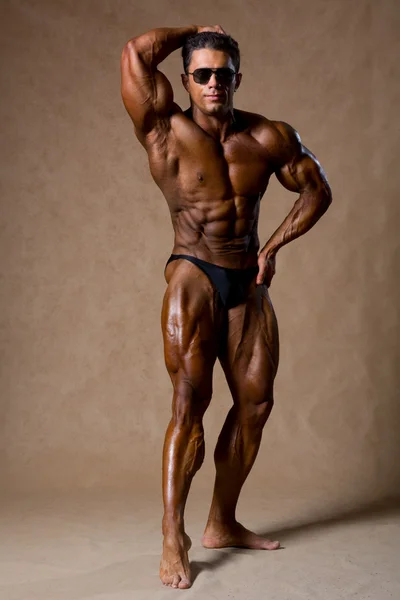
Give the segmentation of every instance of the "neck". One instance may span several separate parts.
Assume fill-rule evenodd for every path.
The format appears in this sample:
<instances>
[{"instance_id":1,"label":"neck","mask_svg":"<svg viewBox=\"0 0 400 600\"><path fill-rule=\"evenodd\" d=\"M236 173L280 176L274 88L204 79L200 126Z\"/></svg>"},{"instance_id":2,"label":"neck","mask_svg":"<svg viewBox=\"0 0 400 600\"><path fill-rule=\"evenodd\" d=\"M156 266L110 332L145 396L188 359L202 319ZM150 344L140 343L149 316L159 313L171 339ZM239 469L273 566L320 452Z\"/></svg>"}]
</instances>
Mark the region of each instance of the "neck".
<instances>
[{"instance_id":1,"label":"neck","mask_svg":"<svg viewBox=\"0 0 400 600\"><path fill-rule=\"evenodd\" d=\"M230 107L226 113L219 115L207 115L201 112L196 106L192 105L191 107L192 117L193 121L203 129L207 133L214 138L219 140L222 142L231 134L234 127L235 119L233 107Z\"/></svg>"}]
</instances>

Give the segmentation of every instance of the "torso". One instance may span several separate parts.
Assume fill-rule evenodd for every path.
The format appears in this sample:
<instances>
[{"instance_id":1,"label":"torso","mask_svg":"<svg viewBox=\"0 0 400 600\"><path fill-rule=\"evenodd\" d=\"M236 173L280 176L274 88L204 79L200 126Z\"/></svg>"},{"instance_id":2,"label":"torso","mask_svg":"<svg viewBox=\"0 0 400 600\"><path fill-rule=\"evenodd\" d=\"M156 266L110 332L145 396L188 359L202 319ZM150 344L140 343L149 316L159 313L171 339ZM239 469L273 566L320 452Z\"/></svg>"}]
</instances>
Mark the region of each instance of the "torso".
<instances>
[{"instance_id":1,"label":"torso","mask_svg":"<svg viewBox=\"0 0 400 600\"><path fill-rule=\"evenodd\" d=\"M270 176L276 169L276 149L282 142L282 138L273 123L253 114L235 110L235 123L233 133L222 143L209 135L190 118L190 111L174 113L168 131L157 130L147 142L150 169L153 177L163 193L169 206L175 234L175 241L172 254L188 254L224 267L243 268L256 265L259 242L257 231L260 201L267 188Z\"/></svg>"}]
</instances>

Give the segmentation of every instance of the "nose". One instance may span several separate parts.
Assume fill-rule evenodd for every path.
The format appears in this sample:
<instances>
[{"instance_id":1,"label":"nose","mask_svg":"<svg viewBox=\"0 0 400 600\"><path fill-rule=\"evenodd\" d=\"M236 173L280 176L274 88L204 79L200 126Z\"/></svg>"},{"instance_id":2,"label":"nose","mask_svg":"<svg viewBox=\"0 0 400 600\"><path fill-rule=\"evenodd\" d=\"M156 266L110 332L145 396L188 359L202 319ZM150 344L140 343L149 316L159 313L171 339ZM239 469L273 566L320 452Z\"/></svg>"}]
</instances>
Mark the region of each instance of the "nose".
<instances>
[{"instance_id":1,"label":"nose","mask_svg":"<svg viewBox=\"0 0 400 600\"><path fill-rule=\"evenodd\" d=\"M213 72L208 83L209 87L214 88L215 88L221 85L220 84L217 79L216 74Z\"/></svg>"}]
</instances>

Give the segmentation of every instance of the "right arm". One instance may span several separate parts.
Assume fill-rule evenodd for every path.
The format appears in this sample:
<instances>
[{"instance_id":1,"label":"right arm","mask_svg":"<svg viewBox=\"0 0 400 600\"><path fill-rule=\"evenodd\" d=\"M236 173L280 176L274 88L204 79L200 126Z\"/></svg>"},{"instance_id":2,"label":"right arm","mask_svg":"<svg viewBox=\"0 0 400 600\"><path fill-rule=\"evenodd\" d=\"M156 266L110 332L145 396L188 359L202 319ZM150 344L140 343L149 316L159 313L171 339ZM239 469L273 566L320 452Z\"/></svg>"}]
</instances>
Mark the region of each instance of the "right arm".
<instances>
[{"instance_id":1,"label":"right arm","mask_svg":"<svg viewBox=\"0 0 400 600\"><path fill-rule=\"evenodd\" d=\"M134 124L136 133L143 145L147 135L156 128L165 126L168 131L170 115L180 108L173 102L173 91L170 83L163 73L158 70L157 66L170 54L183 45L186 37L197 33L199 29L195 26L178 28L158 28L128 41L123 50L121 58L121 91L124 104Z\"/></svg>"}]
</instances>

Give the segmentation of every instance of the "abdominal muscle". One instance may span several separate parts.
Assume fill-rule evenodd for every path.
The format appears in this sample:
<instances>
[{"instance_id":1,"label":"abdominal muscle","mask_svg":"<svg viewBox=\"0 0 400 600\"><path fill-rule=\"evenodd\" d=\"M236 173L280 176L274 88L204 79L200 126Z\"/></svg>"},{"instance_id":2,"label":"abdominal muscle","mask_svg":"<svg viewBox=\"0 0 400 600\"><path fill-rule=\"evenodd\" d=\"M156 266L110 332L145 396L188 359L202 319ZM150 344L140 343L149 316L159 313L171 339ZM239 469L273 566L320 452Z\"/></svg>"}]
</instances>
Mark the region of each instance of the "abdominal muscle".
<instances>
[{"instance_id":1,"label":"abdominal muscle","mask_svg":"<svg viewBox=\"0 0 400 600\"><path fill-rule=\"evenodd\" d=\"M166 143L153 142L149 151L149 162L152 175L168 203L175 235L173 254L187 254L223 267L241 269L257 265L259 242L257 230L261 197L265 192L272 172L268 159L257 142L249 135L242 133L235 134L222 144L213 140L185 117L183 132L176 127Z\"/></svg>"},{"instance_id":2,"label":"abdominal muscle","mask_svg":"<svg viewBox=\"0 0 400 600\"><path fill-rule=\"evenodd\" d=\"M257 229L260 199L237 197L231 199L209 202L203 201L196 203L180 203L179 209L171 209L171 214L175 235L173 254L188 254L217 265L229 268L242 269L257 265L257 258L259 243Z\"/></svg>"}]
</instances>

